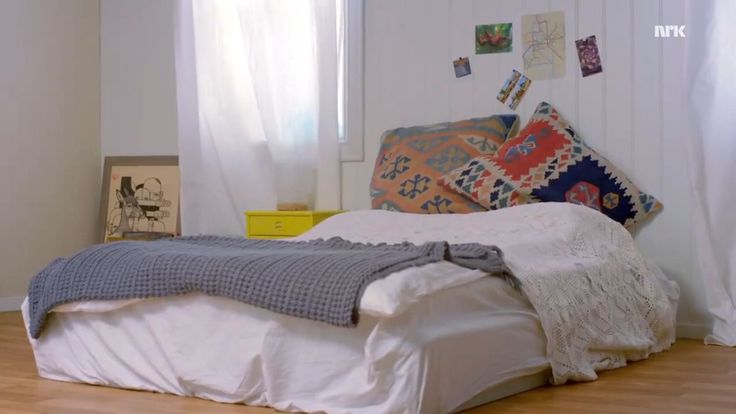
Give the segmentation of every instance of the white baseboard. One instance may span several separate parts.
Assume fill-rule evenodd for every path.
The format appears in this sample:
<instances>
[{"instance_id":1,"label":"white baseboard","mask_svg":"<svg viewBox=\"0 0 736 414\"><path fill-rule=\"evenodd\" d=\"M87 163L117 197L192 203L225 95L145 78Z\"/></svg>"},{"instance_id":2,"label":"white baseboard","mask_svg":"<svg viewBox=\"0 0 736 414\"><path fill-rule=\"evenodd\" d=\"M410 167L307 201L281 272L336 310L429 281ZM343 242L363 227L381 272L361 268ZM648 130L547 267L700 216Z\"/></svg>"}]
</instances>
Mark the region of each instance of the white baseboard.
<instances>
[{"instance_id":1,"label":"white baseboard","mask_svg":"<svg viewBox=\"0 0 736 414\"><path fill-rule=\"evenodd\" d=\"M676 325L676 333L678 338L702 339L706 336L711 333L711 328L710 326L695 324L681 323Z\"/></svg>"},{"instance_id":2,"label":"white baseboard","mask_svg":"<svg viewBox=\"0 0 736 414\"><path fill-rule=\"evenodd\" d=\"M0 297L0 312L13 311L20 311L21 307L24 298L22 295L17 297Z\"/></svg>"}]
</instances>

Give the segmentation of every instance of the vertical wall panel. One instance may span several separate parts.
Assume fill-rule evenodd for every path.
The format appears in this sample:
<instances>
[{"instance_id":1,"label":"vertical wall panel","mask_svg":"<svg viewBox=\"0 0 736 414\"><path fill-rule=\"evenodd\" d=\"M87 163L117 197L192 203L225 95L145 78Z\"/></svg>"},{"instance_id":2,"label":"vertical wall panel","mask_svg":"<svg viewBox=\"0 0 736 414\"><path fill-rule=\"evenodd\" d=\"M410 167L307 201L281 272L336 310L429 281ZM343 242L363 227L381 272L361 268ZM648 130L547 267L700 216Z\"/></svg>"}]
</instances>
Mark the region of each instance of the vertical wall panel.
<instances>
[{"instance_id":1,"label":"vertical wall panel","mask_svg":"<svg viewBox=\"0 0 736 414\"><path fill-rule=\"evenodd\" d=\"M499 53L497 54L475 55L476 68L474 94L473 99L475 116L487 116L494 113L509 113L513 112L495 98L504 80L513 69L518 67L515 53ZM482 0L474 0L473 9L474 25L513 22L512 33L512 38L517 35L518 28L515 22L518 11L518 5L514 2L490 2ZM519 48L519 40L512 42L512 48Z\"/></svg>"},{"instance_id":2,"label":"vertical wall panel","mask_svg":"<svg viewBox=\"0 0 736 414\"><path fill-rule=\"evenodd\" d=\"M486 55L491 63L491 67L495 69L488 73L486 80L490 88L489 93L490 107L492 113L509 113L514 112L507 107L508 102L502 103L495 98L504 82L514 68L523 72L523 68L517 57L521 52L522 47L521 42L521 30L518 16L522 13L524 1L502 2L495 4L491 2L485 2L481 0L475 0L485 5L485 10L479 10L476 17L478 22L487 23L501 22L505 23L512 22L512 36L513 40L512 49L512 53L506 53L491 55ZM497 10L494 10L494 6L497 6ZM492 63L497 61L497 65Z\"/></svg>"},{"instance_id":3,"label":"vertical wall panel","mask_svg":"<svg viewBox=\"0 0 736 414\"><path fill-rule=\"evenodd\" d=\"M577 126L578 131L589 145L596 149L605 150L605 138L602 128L605 124L604 119L604 98L605 94L604 85L605 77L609 69L607 60L602 56L603 73L589 76L578 81L578 93L577 110L579 119ZM605 53L605 26L603 0L577 0L577 5L579 18L577 22L578 38L596 35L601 54ZM578 76L578 74L568 74L568 76Z\"/></svg>"},{"instance_id":4,"label":"vertical wall panel","mask_svg":"<svg viewBox=\"0 0 736 414\"><path fill-rule=\"evenodd\" d=\"M631 66L633 49L632 22L632 0L622 0L618 1L606 1L604 5L606 18L605 27L605 47L602 52L606 58L606 69L604 70L605 86L604 117L605 121L605 146L601 149L605 151L606 157L627 174L631 174L633 162L631 155L631 149L633 142L631 125L632 91L632 79Z\"/></svg>"},{"instance_id":5,"label":"vertical wall panel","mask_svg":"<svg viewBox=\"0 0 736 414\"><path fill-rule=\"evenodd\" d=\"M377 0L369 3L377 7L366 7L365 20L365 72L366 149L367 153L377 154L376 143L380 137L381 131L392 126L400 125L403 121L403 107L408 104L404 99L404 79L408 77L410 69L403 69L402 42L397 40L404 36L403 23L403 17L400 12L385 14L380 11L385 8L393 8L404 3L387 0Z\"/></svg>"},{"instance_id":6,"label":"vertical wall panel","mask_svg":"<svg viewBox=\"0 0 736 414\"><path fill-rule=\"evenodd\" d=\"M470 57L471 72L478 72L478 59L474 52L473 29L474 31L473 0L454 0L450 2L450 44L452 60L462 57ZM457 79L453 76L450 81L450 102L451 120L465 119L473 116L473 101L476 73Z\"/></svg>"},{"instance_id":7,"label":"vertical wall panel","mask_svg":"<svg viewBox=\"0 0 736 414\"><path fill-rule=\"evenodd\" d=\"M644 190L656 195L661 193L662 165L662 134L661 121L662 109L660 105L662 91L660 87L662 68L661 55L662 43L652 35L652 27L658 23L660 10L659 0L638 0L636 11L633 16L633 34L632 49L633 59L629 62L633 81L631 91L632 102L631 109L631 126L633 141L630 146L631 152L631 173L639 177L638 183Z\"/></svg>"},{"instance_id":8,"label":"vertical wall panel","mask_svg":"<svg viewBox=\"0 0 736 414\"><path fill-rule=\"evenodd\" d=\"M550 101L551 82L546 80L533 80L532 84L520 106L518 111L524 121L529 117L539 102L544 101ZM523 6L520 10L515 22L519 27L519 36L517 41L518 49L516 53L519 64L519 70L523 71L523 60L522 56L524 51L523 43L523 38L521 30L521 16L528 14L536 14L550 11L549 6L549 0L528 0L517 3Z\"/></svg>"},{"instance_id":9,"label":"vertical wall panel","mask_svg":"<svg viewBox=\"0 0 736 414\"><path fill-rule=\"evenodd\" d=\"M394 8L402 3L391 0L372 0L366 3L364 14L364 66L364 149L365 158L363 162L355 162L343 163L342 174L342 187L343 209L370 208L369 185L375 159L377 155L382 132L386 129L400 125L403 121L402 104L398 97L402 93L401 78L403 71L400 63L389 64L401 60L401 42L397 41L402 36L402 14ZM385 14L384 11L390 9L392 13Z\"/></svg>"},{"instance_id":10,"label":"vertical wall panel","mask_svg":"<svg viewBox=\"0 0 736 414\"><path fill-rule=\"evenodd\" d=\"M659 0L639 0L633 18L633 57L631 67L633 77L632 92L633 103L631 116L633 140L631 147L632 176L635 176L641 189L659 198L662 197L662 129L661 122L662 111L660 104L662 92L660 86L662 68L661 59L662 43L652 35L654 25L659 24L660 6ZM665 221L658 219L641 229L637 237L637 243L640 248L647 251L652 259L658 262L667 261L668 254L667 249L662 246L658 235L662 232Z\"/></svg>"},{"instance_id":11,"label":"vertical wall panel","mask_svg":"<svg viewBox=\"0 0 736 414\"><path fill-rule=\"evenodd\" d=\"M429 122L424 114L428 112L426 108L433 105L428 105L427 78L427 68L433 57L442 52L434 45L429 43L425 36L425 25L415 24L419 22L427 22L428 12L423 0L404 0L401 4L401 27L399 36L392 40L399 46L400 54L396 60L383 62L389 67L396 68L400 66L401 70L394 70L393 76L400 81L401 93L393 96L400 104L398 109L402 112L402 125L414 125ZM412 16L413 22L407 21L406 16Z\"/></svg>"},{"instance_id":12,"label":"vertical wall panel","mask_svg":"<svg viewBox=\"0 0 736 414\"><path fill-rule=\"evenodd\" d=\"M473 70L472 107L472 116L488 115L491 111L490 108L494 97L493 90L494 86L491 80L497 77L501 67L505 66L503 59L495 59L504 54L482 54L470 56L473 61ZM479 0L474 0L471 2L471 15L473 19L471 26L465 28L473 36L474 30L474 26L479 24L496 23L504 21L501 11L491 10L495 5L490 2ZM490 12L494 15L494 19L491 23L487 18ZM467 42L467 36L464 41Z\"/></svg>"},{"instance_id":13,"label":"vertical wall panel","mask_svg":"<svg viewBox=\"0 0 736 414\"><path fill-rule=\"evenodd\" d=\"M558 108L580 133L586 142L616 164L642 189L658 197L665 205L664 211L636 234L637 242L645 255L655 260L683 288L679 322L701 332L710 324L699 275L695 274L690 227L689 187L684 144L690 130L686 109L683 76L685 40L676 38L662 39L653 37L654 24L684 24L684 0L373 0L366 1L365 68L365 162L343 163L343 206L352 210L369 207L368 187L381 133L386 129L402 125L445 121L511 111L495 100L495 95L512 68L524 69L522 60L521 15L559 10L565 12L566 34L566 76L560 79L535 81L517 111L524 124L539 101L547 100ZM512 21L514 28L513 53L478 55L474 54L474 25ZM595 34L602 55L603 73L582 78L573 40ZM459 79L454 78L451 61L463 56L470 57L473 75Z\"/></svg>"},{"instance_id":14,"label":"vertical wall panel","mask_svg":"<svg viewBox=\"0 0 736 414\"><path fill-rule=\"evenodd\" d=\"M422 29L422 34L426 57L424 68L426 75L423 87L426 91L425 97L429 105L423 105L426 111L425 116L428 122L434 122L448 120L451 114L450 109L450 85L455 73L451 63L454 59L451 54L449 30L450 20L450 3L446 0L427 0L422 2L422 7L426 8L426 21Z\"/></svg>"},{"instance_id":15,"label":"vertical wall panel","mask_svg":"<svg viewBox=\"0 0 736 414\"><path fill-rule=\"evenodd\" d=\"M572 125L577 125L577 94L580 78L579 74L580 70L576 50L574 44L577 33L577 9L575 0L550 0L549 11L563 11L565 15L566 53L566 67L567 75L563 78L549 83L550 87L550 100L553 101L555 106Z\"/></svg>"}]
</instances>

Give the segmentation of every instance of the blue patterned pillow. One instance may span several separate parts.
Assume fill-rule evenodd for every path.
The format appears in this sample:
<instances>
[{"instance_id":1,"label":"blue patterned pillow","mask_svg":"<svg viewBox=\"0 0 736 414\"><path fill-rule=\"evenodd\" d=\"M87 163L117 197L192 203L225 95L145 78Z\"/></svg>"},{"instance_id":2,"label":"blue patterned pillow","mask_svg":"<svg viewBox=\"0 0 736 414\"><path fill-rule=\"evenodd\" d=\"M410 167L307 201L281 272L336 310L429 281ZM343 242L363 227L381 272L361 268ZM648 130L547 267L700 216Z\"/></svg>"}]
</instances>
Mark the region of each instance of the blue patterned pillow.
<instances>
[{"instance_id":1,"label":"blue patterned pillow","mask_svg":"<svg viewBox=\"0 0 736 414\"><path fill-rule=\"evenodd\" d=\"M533 202L568 202L584 205L600 211L630 229L637 224L646 220L663 207L656 198L639 190L619 169L584 143L574 130L551 105L542 101L525 127L517 136L508 139L494 155L481 155L442 177L441 184L490 210Z\"/></svg>"}]
</instances>

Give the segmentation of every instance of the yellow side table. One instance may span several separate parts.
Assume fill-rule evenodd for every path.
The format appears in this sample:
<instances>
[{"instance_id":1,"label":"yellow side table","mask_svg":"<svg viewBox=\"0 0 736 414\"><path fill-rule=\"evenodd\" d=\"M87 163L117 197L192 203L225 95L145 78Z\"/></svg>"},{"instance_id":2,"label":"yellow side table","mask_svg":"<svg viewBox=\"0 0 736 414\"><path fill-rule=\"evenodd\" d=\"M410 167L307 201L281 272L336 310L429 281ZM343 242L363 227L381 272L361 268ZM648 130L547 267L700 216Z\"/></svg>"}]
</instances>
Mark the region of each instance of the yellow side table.
<instances>
[{"instance_id":1,"label":"yellow side table","mask_svg":"<svg viewBox=\"0 0 736 414\"><path fill-rule=\"evenodd\" d=\"M340 210L333 211L246 211L246 237L253 239L273 239L291 237L297 236L309 230L316 225L326 219L332 216L344 212Z\"/></svg>"}]
</instances>

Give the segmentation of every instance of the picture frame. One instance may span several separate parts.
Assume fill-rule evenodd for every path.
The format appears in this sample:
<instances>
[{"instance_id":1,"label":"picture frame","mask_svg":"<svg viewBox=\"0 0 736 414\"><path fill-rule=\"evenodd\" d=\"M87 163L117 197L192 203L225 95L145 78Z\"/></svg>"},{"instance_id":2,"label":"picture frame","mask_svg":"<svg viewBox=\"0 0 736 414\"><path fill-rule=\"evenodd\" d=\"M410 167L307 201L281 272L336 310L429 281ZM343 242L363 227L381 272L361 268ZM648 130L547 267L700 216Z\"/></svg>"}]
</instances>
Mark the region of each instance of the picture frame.
<instances>
[{"instance_id":1,"label":"picture frame","mask_svg":"<svg viewBox=\"0 0 736 414\"><path fill-rule=\"evenodd\" d=\"M103 176L98 224L98 239L100 243L125 239L127 233L136 235L135 239L153 239L158 237L145 238L141 233L149 233L157 235L168 234L173 237L181 234L180 226L180 177L178 156L110 156L104 158Z\"/></svg>"}]
</instances>

